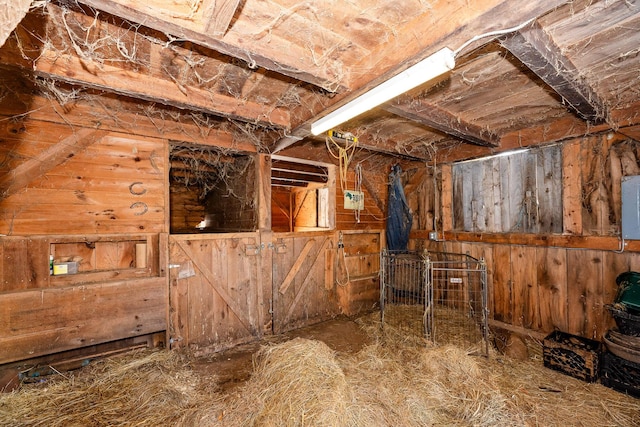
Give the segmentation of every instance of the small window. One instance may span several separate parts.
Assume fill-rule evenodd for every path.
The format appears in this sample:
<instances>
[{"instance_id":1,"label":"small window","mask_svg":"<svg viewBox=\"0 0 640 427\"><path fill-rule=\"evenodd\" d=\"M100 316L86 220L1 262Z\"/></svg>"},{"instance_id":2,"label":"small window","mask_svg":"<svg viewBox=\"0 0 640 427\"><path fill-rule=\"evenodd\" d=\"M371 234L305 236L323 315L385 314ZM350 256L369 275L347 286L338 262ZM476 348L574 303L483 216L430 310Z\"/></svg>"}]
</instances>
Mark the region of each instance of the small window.
<instances>
[{"instance_id":1,"label":"small window","mask_svg":"<svg viewBox=\"0 0 640 427\"><path fill-rule=\"evenodd\" d=\"M560 144L508 153L475 160L460 162L453 165L453 222L455 230L477 232L562 233L562 153Z\"/></svg>"},{"instance_id":2,"label":"small window","mask_svg":"<svg viewBox=\"0 0 640 427\"><path fill-rule=\"evenodd\" d=\"M317 162L305 161L278 156L272 156L271 178L272 200L272 230L278 232L330 230L334 228L335 218L334 220L335 193L332 176L334 166Z\"/></svg>"}]
</instances>

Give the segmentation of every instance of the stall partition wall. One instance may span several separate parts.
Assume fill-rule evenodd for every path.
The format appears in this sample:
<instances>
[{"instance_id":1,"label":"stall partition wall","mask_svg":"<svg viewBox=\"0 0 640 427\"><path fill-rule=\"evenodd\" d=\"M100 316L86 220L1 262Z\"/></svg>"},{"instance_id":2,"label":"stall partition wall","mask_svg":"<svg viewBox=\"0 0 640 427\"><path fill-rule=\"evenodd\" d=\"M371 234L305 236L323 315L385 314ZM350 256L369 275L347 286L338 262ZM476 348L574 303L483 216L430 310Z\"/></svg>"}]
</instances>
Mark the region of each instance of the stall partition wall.
<instances>
[{"instance_id":1,"label":"stall partition wall","mask_svg":"<svg viewBox=\"0 0 640 427\"><path fill-rule=\"evenodd\" d=\"M253 232L248 233L199 235L170 235L169 242L170 299L169 329L170 341L173 348L188 348L196 354L205 354L257 339L264 335L279 333L317 323L363 307L373 307L378 298L377 289L378 260L382 233L378 230L369 232L352 232L342 236L344 246L338 247L340 231L292 233ZM345 265L349 273L349 282L345 283Z\"/></svg>"}]
</instances>

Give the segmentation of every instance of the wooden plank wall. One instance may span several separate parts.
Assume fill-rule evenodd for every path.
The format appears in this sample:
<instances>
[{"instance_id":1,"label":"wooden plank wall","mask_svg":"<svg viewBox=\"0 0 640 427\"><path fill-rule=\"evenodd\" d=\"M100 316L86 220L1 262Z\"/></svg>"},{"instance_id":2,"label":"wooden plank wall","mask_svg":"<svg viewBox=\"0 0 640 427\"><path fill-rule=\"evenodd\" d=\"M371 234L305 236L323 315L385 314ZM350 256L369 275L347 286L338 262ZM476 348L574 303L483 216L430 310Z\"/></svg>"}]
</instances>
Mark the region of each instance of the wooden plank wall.
<instances>
[{"instance_id":1,"label":"wooden plank wall","mask_svg":"<svg viewBox=\"0 0 640 427\"><path fill-rule=\"evenodd\" d=\"M292 216L291 207L292 203L291 196L292 198L291 191L283 187L272 187L271 192L271 214L272 222L271 227L274 232L287 232L292 231L293 226L292 221Z\"/></svg>"},{"instance_id":2,"label":"wooden plank wall","mask_svg":"<svg viewBox=\"0 0 640 427\"><path fill-rule=\"evenodd\" d=\"M487 264L490 318L525 329L543 333L559 330L595 339L600 339L615 324L604 306L613 302L616 291L615 279L620 273L631 270L640 272L640 253L634 252L619 254L610 251L479 243L455 242L428 242L421 240L412 243L432 250L465 253L478 258L484 258Z\"/></svg>"},{"instance_id":3,"label":"wooden plank wall","mask_svg":"<svg viewBox=\"0 0 640 427\"><path fill-rule=\"evenodd\" d=\"M388 172L391 163L376 166L376 170L367 165L363 166L361 190L364 194L364 210L360 211L359 220L354 210L349 210L344 208L344 194L339 183L336 186L336 227L340 230L375 230L384 228L386 213L386 209L388 189ZM351 190L356 189L356 176L352 165L347 172L347 184L346 189Z\"/></svg>"},{"instance_id":4,"label":"wooden plank wall","mask_svg":"<svg viewBox=\"0 0 640 427\"><path fill-rule=\"evenodd\" d=\"M563 233L549 234L468 232L455 231L452 220L455 208L451 202L453 193L461 190L465 183L452 180L451 165L442 165L442 203L444 232L439 235L446 240L438 242L428 241L428 231L413 231L411 246L418 249L426 247L432 250L468 253L477 258L484 258L487 264L490 318L525 331L529 330L546 334L555 329L599 340L614 323L606 308L614 299L616 291L615 279L620 273L631 270L640 272L640 243L629 241L623 253L619 253L620 198L619 194L620 176L638 174L640 169L638 164L640 145L620 135L603 134L566 142L562 147L562 207L556 207L563 215Z\"/></svg>"},{"instance_id":5,"label":"wooden plank wall","mask_svg":"<svg viewBox=\"0 0 640 427\"><path fill-rule=\"evenodd\" d=\"M505 156L501 156L464 162L453 165L453 180L455 190L453 201L453 221L455 229L467 231L492 232L515 232L558 233L562 231L562 202L561 157L561 145L553 145Z\"/></svg>"},{"instance_id":6,"label":"wooden plank wall","mask_svg":"<svg viewBox=\"0 0 640 427\"><path fill-rule=\"evenodd\" d=\"M168 261L166 254L168 225L168 139L230 146L228 136L217 132L202 133L197 126L175 115L169 121L145 107L118 98L78 99L67 105L32 95L32 90L17 83L15 96L4 98L0 112L0 235L0 333L0 364L167 330L168 290L166 272ZM57 276L49 275L49 255L56 259L77 258L80 273Z\"/></svg>"},{"instance_id":7,"label":"wooden plank wall","mask_svg":"<svg viewBox=\"0 0 640 427\"><path fill-rule=\"evenodd\" d=\"M353 230L339 233L339 241L342 234L342 249L339 244L335 252L335 277L341 309L344 314L351 315L369 311L377 307L379 303L379 288L380 254L385 242L385 230Z\"/></svg>"},{"instance_id":8,"label":"wooden plank wall","mask_svg":"<svg viewBox=\"0 0 640 427\"><path fill-rule=\"evenodd\" d=\"M30 179L25 187L3 199L0 205L0 233L7 235L71 234L163 232L166 211L164 185L165 152L162 141L112 134L108 134L93 141L84 149L75 151L66 158L51 167L47 174L31 173ZM38 153L45 152L73 135L74 131L72 127L24 119L20 124L18 135L11 132L5 136L10 142L0 146L0 156L12 160L3 165L3 172L13 179L18 179L19 166L38 158Z\"/></svg>"},{"instance_id":9,"label":"wooden plank wall","mask_svg":"<svg viewBox=\"0 0 640 427\"><path fill-rule=\"evenodd\" d=\"M170 185L170 228L172 233L196 233L196 227L205 217L205 207L198 197L198 189L194 188L188 188L183 185Z\"/></svg>"},{"instance_id":10,"label":"wooden plank wall","mask_svg":"<svg viewBox=\"0 0 640 427\"><path fill-rule=\"evenodd\" d=\"M227 162L224 172L226 176L218 177L218 182L215 182L215 187L207 194L205 202L205 213L208 224L207 230L214 233L231 232L247 232L256 230L258 219L256 202L255 171L253 156L234 157Z\"/></svg>"}]
</instances>

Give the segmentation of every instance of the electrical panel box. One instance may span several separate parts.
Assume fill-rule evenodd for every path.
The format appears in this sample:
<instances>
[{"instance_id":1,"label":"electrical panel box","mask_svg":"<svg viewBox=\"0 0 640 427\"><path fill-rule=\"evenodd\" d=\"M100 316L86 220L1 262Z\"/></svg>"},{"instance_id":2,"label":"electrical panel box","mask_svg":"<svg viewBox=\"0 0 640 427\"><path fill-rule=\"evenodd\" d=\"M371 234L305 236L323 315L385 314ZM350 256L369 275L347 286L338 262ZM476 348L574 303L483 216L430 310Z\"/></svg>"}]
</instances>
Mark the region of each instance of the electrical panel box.
<instances>
[{"instance_id":1,"label":"electrical panel box","mask_svg":"<svg viewBox=\"0 0 640 427\"><path fill-rule=\"evenodd\" d=\"M344 209L353 210L364 210L364 193L361 191L344 190Z\"/></svg>"},{"instance_id":2,"label":"electrical panel box","mask_svg":"<svg viewBox=\"0 0 640 427\"><path fill-rule=\"evenodd\" d=\"M621 223L622 237L626 240L640 240L640 176L626 176L622 178L621 186L622 206L622 216Z\"/></svg>"}]
</instances>

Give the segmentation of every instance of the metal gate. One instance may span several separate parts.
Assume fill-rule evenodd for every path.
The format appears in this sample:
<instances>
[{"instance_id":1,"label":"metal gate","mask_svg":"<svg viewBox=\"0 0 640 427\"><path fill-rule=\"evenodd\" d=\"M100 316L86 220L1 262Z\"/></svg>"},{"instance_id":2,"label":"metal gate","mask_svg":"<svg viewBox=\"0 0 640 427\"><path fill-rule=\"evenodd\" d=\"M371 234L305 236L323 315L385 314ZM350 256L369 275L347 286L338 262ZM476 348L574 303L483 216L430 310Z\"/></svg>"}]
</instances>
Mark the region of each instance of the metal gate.
<instances>
[{"instance_id":1,"label":"metal gate","mask_svg":"<svg viewBox=\"0 0 640 427\"><path fill-rule=\"evenodd\" d=\"M486 264L482 261L465 254L438 252L395 252L384 250L381 257L381 311L382 323L423 335L427 339L437 344L452 343L488 356L488 333L486 277Z\"/></svg>"}]
</instances>

